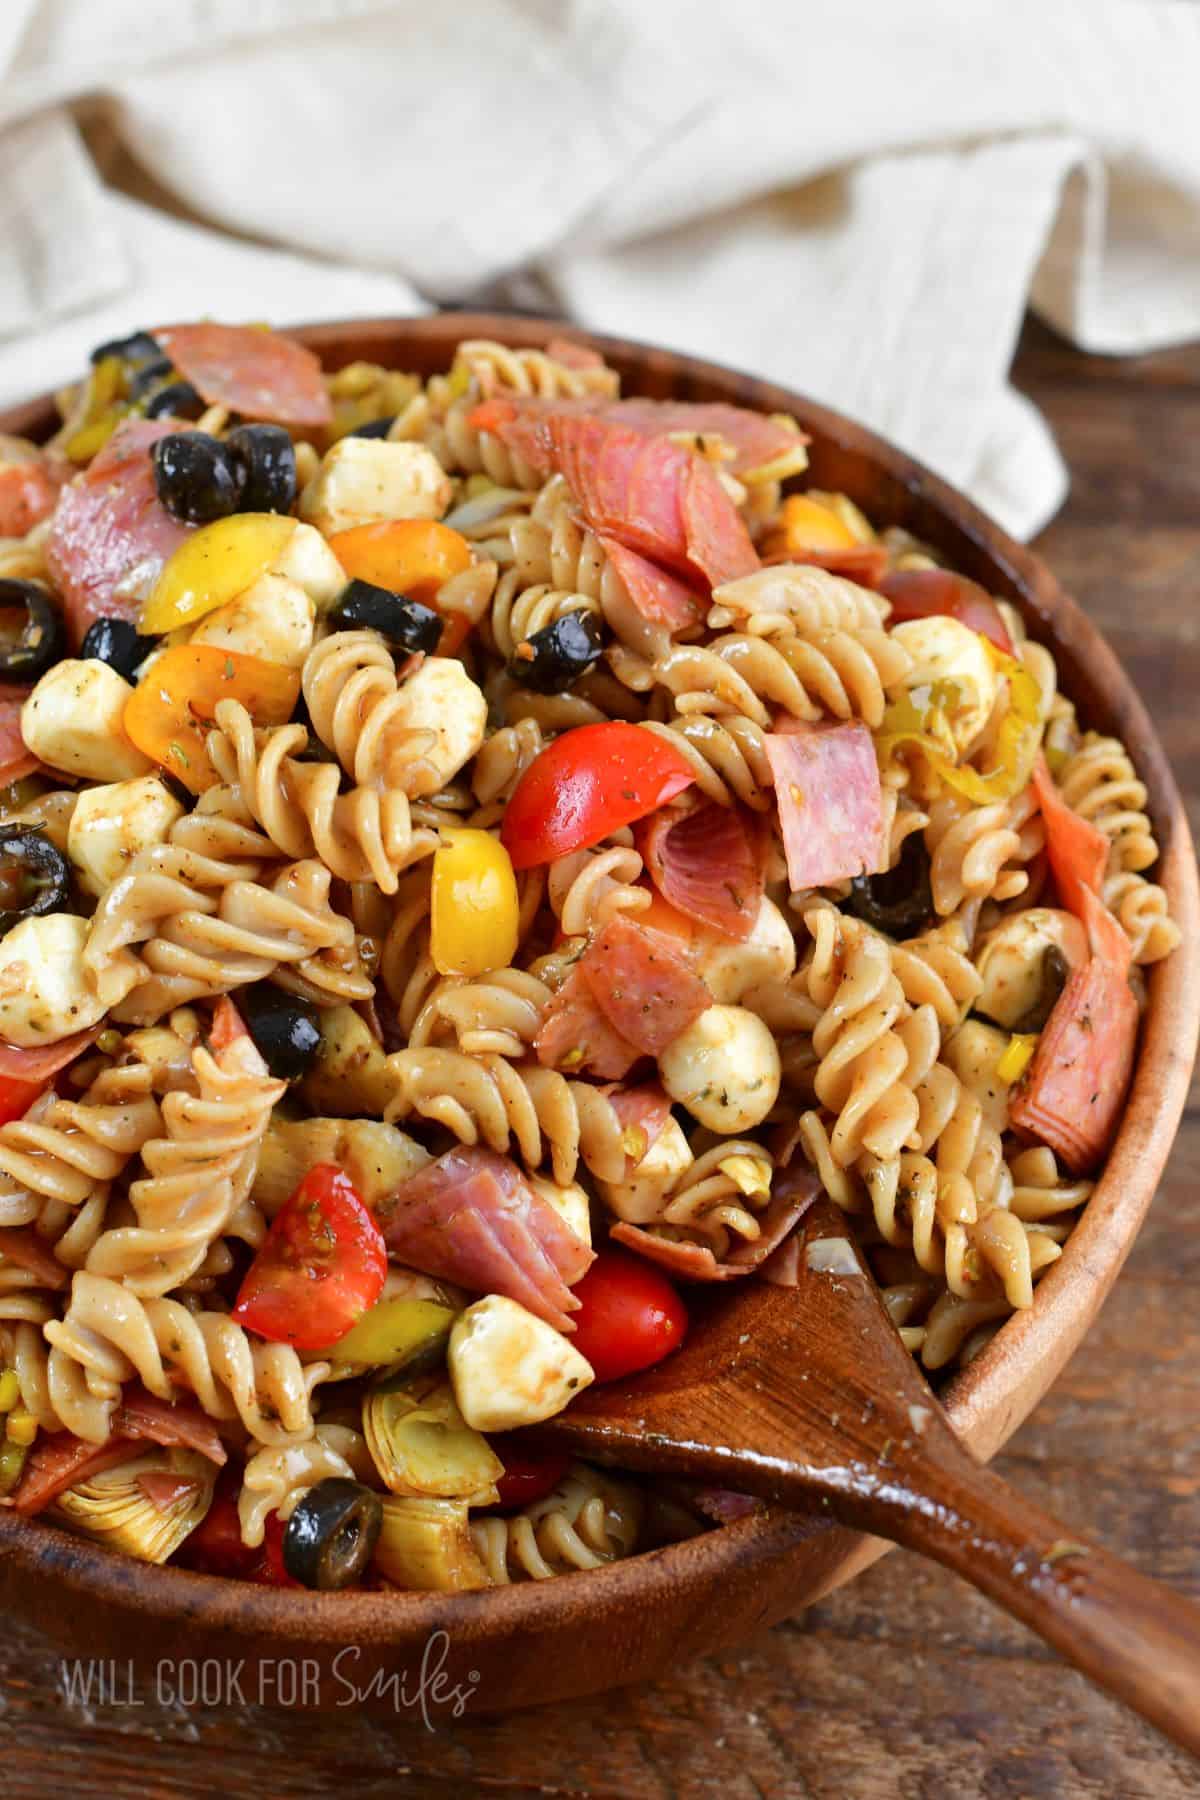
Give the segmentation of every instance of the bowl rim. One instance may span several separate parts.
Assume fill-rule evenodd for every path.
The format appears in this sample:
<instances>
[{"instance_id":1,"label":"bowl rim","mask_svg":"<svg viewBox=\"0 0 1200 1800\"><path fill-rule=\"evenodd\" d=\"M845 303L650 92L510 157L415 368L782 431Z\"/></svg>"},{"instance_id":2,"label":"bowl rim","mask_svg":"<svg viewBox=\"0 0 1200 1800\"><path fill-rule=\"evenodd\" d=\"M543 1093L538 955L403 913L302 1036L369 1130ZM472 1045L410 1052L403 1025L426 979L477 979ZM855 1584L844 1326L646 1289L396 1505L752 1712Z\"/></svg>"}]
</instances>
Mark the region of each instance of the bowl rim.
<instances>
[{"instance_id":1,"label":"bowl rim","mask_svg":"<svg viewBox=\"0 0 1200 1800\"><path fill-rule=\"evenodd\" d=\"M1146 707L1111 647L1034 551L1010 537L957 489L876 432L793 390L704 359L549 317L451 311L281 327L341 367L345 343L356 341L359 355L398 338L442 350L464 338L487 337L517 348L539 348L560 335L597 350L615 363L632 360L692 389L716 390L741 404L790 411L832 444L863 457L924 502L1000 571L1056 651L1064 634L1108 697L1119 733L1139 739L1138 775L1147 782L1162 850L1158 873L1183 939L1169 961L1152 966L1139 1056L1124 1117L1105 1169L1060 1259L1039 1283L1034 1308L1010 1318L982 1354L950 1382L942 1397L952 1422L978 1456L988 1459L1026 1418L1074 1353L1132 1247L1170 1151L1187 1096L1200 1019L1200 888L1186 810ZM536 1631L548 1612L584 1606L594 1618L667 1599L681 1587L712 1587L732 1565L777 1560L829 1521L776 1509L589 1571L474 1593L352 1592L332 1595L274 1589L136 1560L0 1507L0 1557L20 1573L58 1582L102 1604L135 1608L157 1619L250 1637L331 1649L365 1643L407 1645L449 1627L462 1643L503 1633ZM0 411L0 431L35 436L48 428L51 394ZM853 1576L891 1546L878 1539L847 1531L853 1549L830 1586Z\"/></svg>"}]
</instances>

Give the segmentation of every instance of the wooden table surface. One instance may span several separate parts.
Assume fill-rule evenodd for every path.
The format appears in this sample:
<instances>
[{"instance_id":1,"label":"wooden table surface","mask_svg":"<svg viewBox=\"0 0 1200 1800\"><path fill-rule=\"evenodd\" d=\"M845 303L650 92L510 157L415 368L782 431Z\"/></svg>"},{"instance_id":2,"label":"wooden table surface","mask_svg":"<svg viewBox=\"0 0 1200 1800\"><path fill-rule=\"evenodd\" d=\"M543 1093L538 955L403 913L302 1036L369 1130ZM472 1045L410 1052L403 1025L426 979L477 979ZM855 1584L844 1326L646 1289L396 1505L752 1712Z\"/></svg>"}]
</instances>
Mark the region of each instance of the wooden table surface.
<instances>
[{"instance_id":1,"label":"wooden table surface","mask_svg":"<svg viewBox=\"0 0 1200 1800\"><path fill-rule=\"evenodd\" d=\"M230 1800L328 1796L606 1795L632 1800L813 1796L815 1800L1011 1800L1058 1795L1161 1800L1200 1793L1200 1768L1061 1664L1029 1634L943 1571L898 1551L806 1615L757 1637L738 1654L687 1665L653 1690L619 1692L545 1713L471 1720L431 1736L417 1719L384 1720L342 1711L322 1718L250 1706L188 1708L140 1689L141 1706L78 1707L60 1697L58 1653L35 1626L9 1619L0 1635L0 1792L10 1800L83 1793L128 1800L224 1793ZM1048 559L1114 643L1148 702L1200 828L1200 345L1131 362L1088 359L1030 325L1018 364L1019 382L1049 416L1073 473L1072 497L1041 542ZM1193 1099L1147 1225L1101 1318L1052 1393L997 1465L1035 1500L1087 1525L1137 1566L1200 1598L1200 1113Z\"/></svg>"}]
</instances>

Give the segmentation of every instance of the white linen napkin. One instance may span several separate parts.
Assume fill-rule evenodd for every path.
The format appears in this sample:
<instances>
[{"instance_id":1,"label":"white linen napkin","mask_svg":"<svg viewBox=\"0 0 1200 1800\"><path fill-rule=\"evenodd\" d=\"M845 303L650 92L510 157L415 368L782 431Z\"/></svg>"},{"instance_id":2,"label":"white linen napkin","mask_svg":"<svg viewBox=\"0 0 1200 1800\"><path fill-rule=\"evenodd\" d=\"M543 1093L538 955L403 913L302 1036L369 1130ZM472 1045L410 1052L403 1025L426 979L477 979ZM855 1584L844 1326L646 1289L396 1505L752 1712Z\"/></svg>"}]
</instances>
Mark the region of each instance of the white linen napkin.
<instances>
[{"instance_id":1,"label":"white linen napkin","mask_svg":"<svg viewBox=\"0 0 1200 1800\"><path fill-rule=\"evenodd\" d=\"M438 302L501 298L568 312L582 323L691 350L791 384L873 425L968 491L1014 531L1032 534L1062 501L1066 472L1043 420L1008 381L1012 352L1026 304L1089 350L1144 351L1200 332L1200 9L1182 0L847 0L830 7L794 0L457 0L452 8L408 0L9 0L0 10L0 404L70 377L95 341L155 321L197 315L278 320L411 312ZM70 109L98 109L164 205L106 187Z\"/></svg>"}]
</instances>

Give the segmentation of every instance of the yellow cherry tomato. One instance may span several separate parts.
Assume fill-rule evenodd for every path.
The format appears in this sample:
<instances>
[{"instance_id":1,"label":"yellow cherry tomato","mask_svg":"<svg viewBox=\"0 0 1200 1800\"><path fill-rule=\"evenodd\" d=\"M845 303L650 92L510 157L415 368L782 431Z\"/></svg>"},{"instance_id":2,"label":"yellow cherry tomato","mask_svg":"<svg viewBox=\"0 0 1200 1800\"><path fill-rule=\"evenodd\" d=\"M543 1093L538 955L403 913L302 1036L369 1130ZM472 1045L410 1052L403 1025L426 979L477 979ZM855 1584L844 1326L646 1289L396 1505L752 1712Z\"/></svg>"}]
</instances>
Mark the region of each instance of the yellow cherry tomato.
<instances>
[{"instance_id":1,"label":"yellow cherry tomato","mask_svg":"<svg viewBox=\"0 0 1200 1800\"><path fill-rule=\"evenodd\" d=\"M852 531L830 507L804 494L794 494L785 500L782 511L782 528L783 546L790 553L814 550L853 548L859 543Z\"/></svg>"},{"instance_id":2,"label":"yellow cherry tomato","mask_svg":"<svg viewBox=\"0 0 1200 1800\"><path fill-rule=\"evenodd\" d=\"M167 649L150 667L124 707L123 727L134 744L197 795L218 782L205 750L205 738L220 699L239 699L258 726L286 723L294 708L300 689L300 672L248 655L227 651L216 646L183 644Z\"/></svg>"},{"instance_id":3,"label":"yellow cherry tomato","mask_svg":"<svg viewBox=\"0 0 1200 1800\"><path fill-rule=\"evenodd\" d=\"M519 900L514 871L507 851L495 836L482 829L462 828L445 831L433 860L431 900L431 955L440 974L472 977L509 966L516 951L518 940Z\"/></svg>"},{"instance_id":4,"label":"yellow cherry tomato","mask_svg":"<svg viewBox=\"0 0 1200 1800\"><path fill-rule=\"evenodd\" d=\"M146 635L161 635L194 622L243 593L277 558L296 528L296 521L289 516L270 513L243 513L224 518L202 527L186 538L164 565L143 608L138 630Z\"/></svg>"},{"instance_id":5,"label":"yellow cherry tomato","mask_svg":"<svg viewBox=\"0 0 1200 1800\"><path fill-rule=\"evenodd\" d=\"M435 520L401 519L375 522L333 534L329 539L330 547L349 578L362 580L436 608L438 594L443 584L472 565L473 558L469 542L450 527ZM439 654L450 655L460 648L470 627L464 619L449 619L439 647Z\"/></svg>"}]
</instances>

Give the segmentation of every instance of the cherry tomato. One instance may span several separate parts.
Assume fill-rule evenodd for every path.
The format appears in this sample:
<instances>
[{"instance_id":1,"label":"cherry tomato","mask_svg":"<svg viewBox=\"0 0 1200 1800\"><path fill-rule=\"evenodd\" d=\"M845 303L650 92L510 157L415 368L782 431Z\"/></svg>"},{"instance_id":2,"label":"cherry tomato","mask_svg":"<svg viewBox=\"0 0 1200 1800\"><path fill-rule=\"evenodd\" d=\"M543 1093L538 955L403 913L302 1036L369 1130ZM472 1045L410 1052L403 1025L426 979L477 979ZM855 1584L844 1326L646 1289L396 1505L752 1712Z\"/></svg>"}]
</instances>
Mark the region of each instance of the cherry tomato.
<instances>
[{"instance_id":1,"label":"cherry tomato","mask_svg":"<svg viewBox=\"0 0 1200 1800\"><path fill-rule=\"evenodd\" d=\"M165 651L135 689L123 710L124 729L134 744L197 795L219 780L206 755L205 739L219 700L230 698L241 701L257 725L276 725L288 721L300 691L300 673L286 667L208 644L182 644Z\"/></svg>"},{"instance_id":2,"label":"cherry tomato","mask_svg":"<svg viewBox=\"0 0 1200 1800\"><path fill-rule=\"evenodd\" d=\"M336 1343L381 1296L387 1269L387 1252L381 1232L347 1176L331 1164L319 1164L308 1173L275 1219L242 1284L232 1316L239 1323L270 1341L287 1343L301 1349L317 1349Z\"/></svg>"},{"instance_id":3,"label":"cherry tomato","mask_svg":"<svg viewBox=\"0 0 1200 1800\"><path fill-rule=\"evenodd\" d=\"M249 1575L260 1553L242 1542L237 1500L241 1479L239 1470L228 1464L218 1478L213 1500L205 1517L186 1539L175 1559L185 1566L201 1572L224 1576L245 1578Z\"/></svg>"},{"instance_id":4,"label":"cherry tomato","mask_svg":"<svg viewBox=\"0 0 1200 1800\"><path fill-rule=\"evenodd\" d=\"M519 1439L507 1434L492 1434L488 1441L504 1465L504 1472L496 1484L499 1498L496 1504L503 1509L519 1508L543 1498L553 1490L563 1478L572 1460L570 1453L530 1450Z\"/></svg>"},{"instance_id":5,"label":"cherry tomato","mask_svg":"<svg viewBox=\"0 0 1200 1800\"><path fill-rule=\"evenodd\" d=\"M22 1118L47 1085L44 1081L26 1081L6 1076L0 1076L0 1125Z\"/></svg>"},{"instance_id":6,"label":"cherry tomato","mask_svg":"<svg viewBox=\"0 0 1200 1800\"><path fill-rule=\"evenodd\" d=\"M521 777L509 802L501 829L501 839L509 852L514 869L525 869L597 843L611 832L649 814L678 795L695 780L685 756L657 734L627 722L613 721L579 727L563 733L545 748Z\"/></svg>"},{"instance_id":7,"label":"cherry tomato","mask_svg":"<svg viewBox=\"0 0 1200 1800\"><path fill-rule=\"evenodd\" d=\"M0 698L0 786L6 786L31 773L39 767L38 759L27 750L21 732L21 712L28 689L22 687L18 696L7 694Z\"/></svg>"},{"instance_id":8,"label":"cherry tomato","mask_svg":"<svg viewBox=\"0 0 1200 1800\"><path fill-rule=\"evenodd\" d=\"M687 1330L687 1315L683 1300L671 1282L647 1260L613 1246L601 1250L581 1281L572 1290L582 1307L572 1315L575 1330L570 1341L592 1366L598 1381L610 1381L654 1365L681 1345Z\"/></svg>"},{"instance_id":9,"label":"cherry tomato","mask_svg":"<svg viewBox=\"0 0 1200 1800\"><path fill-rule=\"evenodd\" d=\"M878 583L878 591L891 602L892 611L889 622L893 624L932 615L947 615L984 636L1006 654L1013 655L1013 646L996 603L978 584L944 569L898 570L885 575Z\"/></svg>"},{"instance_id":10,"label":"cherry tomato","mask_svg":"<svg viewBox=\"0 0 1200 1800\"><path fill-rule=\"evenodd\" d=\"M250 1035L234 1002L227 996L223 996L218 1002L214 1011L209 1037L213 1050L219 1052L229 1047L238 1039Z\"/></svg>"},{"instance_id":11,"label":"cherry tomato","mask_svg":"<svg viewBox=\"0 0 1200 1800\"><path fill-rule=\"evenodd\" d=\"M348 575L436 608L439 591L449 579L471 567L473 558L469 542L451 527L433 520L403 519L377 522L344 530L329 537L330 547ZM460 614L448 617L438 654L452 656L466 638L472 621Z\"/></svg>"},{"instance_id":12,"label":"cherry tomato","mask_svg":"<svg viewBox=\"0 0 1200 1800\"><path fill-rule=\"evenodd\" d=\"M283 1539L287 1526L276 1511L267 1516L264 1525L264 1542L256 1557L248 1578L258 1585L298 1588L304 1586L287 1572L283 1558Z\"/></svg>"}]
</instances>

